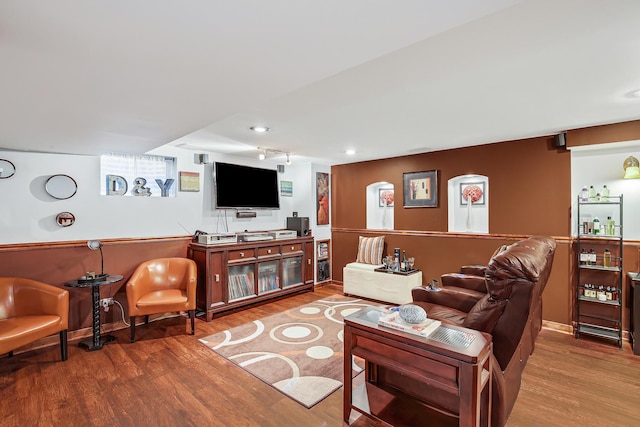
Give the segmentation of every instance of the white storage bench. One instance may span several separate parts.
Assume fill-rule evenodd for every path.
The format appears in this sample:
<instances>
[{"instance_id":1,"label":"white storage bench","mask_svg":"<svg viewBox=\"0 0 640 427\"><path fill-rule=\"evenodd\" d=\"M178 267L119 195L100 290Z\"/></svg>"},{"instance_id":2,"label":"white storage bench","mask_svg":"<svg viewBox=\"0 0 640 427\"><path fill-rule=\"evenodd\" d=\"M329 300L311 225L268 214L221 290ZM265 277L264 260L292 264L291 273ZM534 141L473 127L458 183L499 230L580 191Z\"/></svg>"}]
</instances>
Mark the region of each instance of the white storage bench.
<instances>
[{"instance_id":1,"label":"white storage bench","mask_svg":"<svg viewBox=\"0 0 640 427\"><path fill-rule=\"evenodd\" d=\"M422 272L420 271L407 275L376 272L374 270L383 266L377 265L353 262L343 267L343 293L398 305L412 302L411 289L422 285Z\"/></svg>"}]
</instances>

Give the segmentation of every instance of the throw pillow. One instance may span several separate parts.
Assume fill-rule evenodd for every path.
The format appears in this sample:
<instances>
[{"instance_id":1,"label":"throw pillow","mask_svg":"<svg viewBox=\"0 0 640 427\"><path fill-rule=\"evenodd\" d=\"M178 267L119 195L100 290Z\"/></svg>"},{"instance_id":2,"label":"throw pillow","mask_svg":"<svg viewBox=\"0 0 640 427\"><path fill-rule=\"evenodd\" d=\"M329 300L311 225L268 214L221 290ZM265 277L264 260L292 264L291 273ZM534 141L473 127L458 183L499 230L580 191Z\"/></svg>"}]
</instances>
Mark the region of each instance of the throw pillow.
<instances>
[{"instance_id":1,"label":"throw pillow","mask_svg":"<svg viewBox=\"0 0 640 427\"><path fill-rule=\"evenodd\" d=\"M382 257L384 246L384 236L374 237L367 237L359 236L359 241L358 252L356 261L360 263L373 264L377 265L382 264Z\"/></svg>"}]
</instances>

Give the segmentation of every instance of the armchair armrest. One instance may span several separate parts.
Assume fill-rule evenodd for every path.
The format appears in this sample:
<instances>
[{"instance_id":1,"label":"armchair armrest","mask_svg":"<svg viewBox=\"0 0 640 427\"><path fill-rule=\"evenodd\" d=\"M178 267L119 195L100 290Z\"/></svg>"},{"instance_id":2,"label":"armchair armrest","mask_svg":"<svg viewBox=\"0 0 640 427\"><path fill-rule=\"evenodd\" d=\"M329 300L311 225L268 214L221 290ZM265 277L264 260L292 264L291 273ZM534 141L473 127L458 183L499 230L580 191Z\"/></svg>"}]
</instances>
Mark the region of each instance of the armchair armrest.
<instances>
[{"instance_id":1,"label":"armchair armrest","mask_svg":"<svg viewBox=\"0 0 640 427\"><path fill-rule=\"evenodd\" d=\"M487 267L484 265L465 265L460 268L460 273L470 275L472 275L484 277L485 273Z\"/></svg>"},{"instance_id":2,"label":"armchair armrest","mask_svg":"<svg viewBox=\"0 0 640 427\"><path fill-rule=\"evenodd\" d=\"M412 288L412 297L413 301L420 301L439 305L455 309L464 312L469 312L482 297L483 295L479 293L453 287L448 288L444 287L438 290L434 290L421 287Z\"/></svg>"},{"instance_id":3,"label":"armchair armrest","mask_svg":"<svg viewBox=\"0 0 640 427\"><path fill-rule=\"evenodd\" d=\"M448 273L441 276L441 281L444 287L448 287L453 286L467 289L483 293L486 293L486 287L485 280L484 276L478 276L465 274L455 273Z\"/></svg>"}]
</instances>

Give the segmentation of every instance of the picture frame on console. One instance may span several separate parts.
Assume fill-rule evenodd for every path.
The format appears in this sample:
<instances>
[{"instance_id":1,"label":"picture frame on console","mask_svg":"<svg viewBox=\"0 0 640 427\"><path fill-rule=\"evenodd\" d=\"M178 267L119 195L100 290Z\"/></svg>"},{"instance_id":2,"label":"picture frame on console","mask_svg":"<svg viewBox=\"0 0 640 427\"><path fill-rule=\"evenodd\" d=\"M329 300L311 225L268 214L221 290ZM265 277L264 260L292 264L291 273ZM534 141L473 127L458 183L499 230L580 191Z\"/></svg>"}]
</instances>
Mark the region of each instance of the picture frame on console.
<instances>
[{"instance_id":1,"label":"picture frame on console","mask_svg":"<svg viewBox=\"0 0 640 427\"><path fill-rule=\"evenodd\" d=\"M429 170L431 171L412 172L403 174L403 196L405 208L422 207L438 207L438 170Z\"/></svg>"}]
</instances>

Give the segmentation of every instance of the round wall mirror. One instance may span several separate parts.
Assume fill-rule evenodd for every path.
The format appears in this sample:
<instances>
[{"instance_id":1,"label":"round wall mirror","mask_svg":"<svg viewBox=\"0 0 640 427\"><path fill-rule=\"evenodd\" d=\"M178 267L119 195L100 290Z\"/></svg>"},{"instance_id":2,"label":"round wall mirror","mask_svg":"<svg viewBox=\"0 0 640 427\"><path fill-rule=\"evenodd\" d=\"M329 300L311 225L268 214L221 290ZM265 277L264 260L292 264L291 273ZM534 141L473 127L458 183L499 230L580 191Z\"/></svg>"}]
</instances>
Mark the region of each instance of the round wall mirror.
<instances>
[{"instance_id":1,"label":"round wall mirror","mask_svg":"<svg viewBox=\"0 0 640 427\"><path fill-rule=\"evenodd\" d=\"M46 180L45 188L48 194L57 199L68 199L72 197L76 193L77 189L77 184L75 180L69 176L62 174L53 175Z\"/></svg>"},{"instance_id":2,"label":"round wall mirror","mask_svg":"<svg viewBox=\"0 0 640 427\"><path fill-rule=\"evenodd\" d=\"M0 159L0 179L8 178L14 175L15 173L15 167L13 163L9 161L4 159Z\"/></svg>"}]
</instances>

